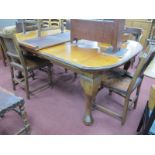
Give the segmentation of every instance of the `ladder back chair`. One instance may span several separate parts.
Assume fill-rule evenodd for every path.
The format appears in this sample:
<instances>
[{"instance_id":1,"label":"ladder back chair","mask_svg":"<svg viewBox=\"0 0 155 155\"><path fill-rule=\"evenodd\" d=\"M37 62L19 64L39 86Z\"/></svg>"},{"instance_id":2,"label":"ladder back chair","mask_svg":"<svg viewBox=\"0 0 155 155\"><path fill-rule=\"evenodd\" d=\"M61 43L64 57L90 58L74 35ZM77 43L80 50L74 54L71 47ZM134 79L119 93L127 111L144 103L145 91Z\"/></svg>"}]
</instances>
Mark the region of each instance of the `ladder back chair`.
<instances>
[{"instance_id":1,"label":"ladder back chair","mask_svg":"<svg viewBox=\"0 0 155 155\"><path fill-rule=\"evenodd\" d=\"M4 43L6 51L5 51L7 56L11 72L11 77L14 91L15 89L16 91L16 86L17 84L21 84L21 86L23 86L26 91L26 95L29 100L30 98L30 93L31 93L38 90L39 89L44 88L52 84L52 73L51 68L52 66L50 62L46 60L39 58L35 56L24 55L22 51L14 34L0 34L0 36L2 40ZM36 89L32 91L30 91L29 86L29 82L28 78L31 77L34 79L34 76L33 71L37 69L45 68L45 67L47 68L46 71L48 75L48 84L45 84ZM16 78L15 74L16 70L22 72L22 73L24 76L24 78L20 79Z\"/></svg>"},{"instance_id":2,"label":"ladder back chair","mask_svg":"<svg viewBox=\"0 0 155 155\"><path fill-rule=\"evenodd\" d=\"M119 95L125 98L125 99L122 112L121 113L117 113L105 107L98 104L95 104L94 107L99 110L107 113L117 118L121 119L122 126L125 123L127 114L128 108L131 107L135 109L136 107L139 95L141 84L144 76L143 73L150 62L153 58L155 54L155 52L150 51L150 48L148 47L146 52L144 52L141 56L141 60L133 76L131 73L127 72L123 69L119 68L116 68L110 71L105 72L105 73L102 78L101 90L103 88L108 88L111 93L114 92ZM135 99L131 99L131 95L134 91L135 90L136 90L136 94L134 98ZM128 103L131 102L131 104Z\"/></svg>"},{"instance_id":3,"label":"ladder back chair","mask_svg":"<svg viewBox=\"0 0 155 155\"><path fill-rule=\"evenodd\" d=\"M21 32L26 33L27 31L31 31L36 30L38 29L37 20L35 19L21 19L17 21L16 24L16 30L17 32Z\"/></svg>"}]
</instances>

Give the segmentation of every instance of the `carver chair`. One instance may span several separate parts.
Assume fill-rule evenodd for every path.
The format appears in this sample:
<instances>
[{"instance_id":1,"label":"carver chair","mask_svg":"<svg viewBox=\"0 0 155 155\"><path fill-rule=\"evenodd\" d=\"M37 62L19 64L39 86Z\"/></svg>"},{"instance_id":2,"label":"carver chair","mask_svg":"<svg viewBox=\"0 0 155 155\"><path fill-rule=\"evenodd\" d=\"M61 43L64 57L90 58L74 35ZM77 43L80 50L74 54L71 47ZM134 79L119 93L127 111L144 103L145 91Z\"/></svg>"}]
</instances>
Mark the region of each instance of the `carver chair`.
<instances>
[{"instance_id":1,"label":"carver chair","mask_svg":"<svg viewBox=\"0 0 155 155\"><path fill-rule=\"evenodd\" d=\"M123 42L126 42L128 40L134 40L138 42L140 42L143 35L143 29L134 27L125 27L125 29L124 29L122 38ZM127 70L128 70L131 65L131 67L132 69L135 62L135 57L133 58L128 62L124 65L124 69Z\"/></svg>"},{"instance_id":2,"label":"carver chair","mask_svg":"<svg viewBox=\"0 0 155 155\"><path fill-rule=\"evenodd\" d=\"M108 71L103 74L101 88L108 88L112 96L112 92L113 92L121 96L125 99L124 101L123 108L121 113L116 112L99 104L95 104L94 102L94 106L96 109L111 115L114 117L119 118L121 121L122 125L125 123L127 114L128 108L132 108L135 109L136 107L139 95L141 84L144 76L143 73L155 54L154 52L150 51L150 48L148 47L146 52L143 53L143 55L141 55L141 60L138 66L138 67L133 75L125 70L120 68L116 68L110 71ZM136 93L134 98L132 100L131 96L132 94L136 89Z\"/></svg>"},{"instance_id":3,"label":"carver chair","mask_svg":"<svg viewBox=\"0 0 155 155\"><path fill-rule=\"evenodd\" d=\"M31 95L34 91L38 91L40 89L42 89L50 85L51 85L52 81L51 74L52 76L51 67L52 66L51 63L49 61L39 58L35 56L24 55L20 47L14 34L4 34L6 33L0 34L0 36L1 40L5 46L4 48L7 56L11 72L11 77L14 91L16 89L16 85L19 84L26 90L26 95L29 100L30 98L30 93ZM43 69L41 68L46 68L44 69L48 75L48 83L45 84L33 90L30 90L29 86L29 79L31 76L34 81L34 70L38 69L39 70ZM19 79L15 76L16 72L17 71L23 72L22 73L24 77L24 78Z\"/></svg>"}]
</instances>

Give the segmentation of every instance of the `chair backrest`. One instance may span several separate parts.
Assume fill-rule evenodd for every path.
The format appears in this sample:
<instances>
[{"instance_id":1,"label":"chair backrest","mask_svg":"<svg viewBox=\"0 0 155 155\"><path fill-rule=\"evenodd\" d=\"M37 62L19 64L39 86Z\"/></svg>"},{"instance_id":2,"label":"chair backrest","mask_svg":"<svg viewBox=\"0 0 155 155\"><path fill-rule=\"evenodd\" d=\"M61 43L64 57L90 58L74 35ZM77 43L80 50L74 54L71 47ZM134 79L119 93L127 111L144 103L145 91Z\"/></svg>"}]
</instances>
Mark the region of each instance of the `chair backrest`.
<instances>
[{"instance_id":1,"label":"chair backrest","mask_svg":"<svg viewBox=\"0 0 155 155\"><path fill-rule=\"evenodd\" d=\"M140 82L141 83L144 76L144 72L149 64L151 62L155 55L155 51L152 51L150 47L151 46L148 46L141 56L140 62L135 72L132 80L128 88L128 92L131 93L133 90L137 82Z\"/></svg>"},{"instance_id":2,"label":"chair backrest","mask_svg":"<svg viewBox=\"0 0 155 155\"><path fill-rule=\"evenodd\" d=\"M125 27L124 32L122 33L126 34L130 34L135 38L133 40L140 42L141 39L143 34L143 30L141 28L131 27ZM130 39L130 38L129 37L129 39Z\"/></svg>"},{"instance_id":3,"label":"chair backrest","mask_svg":"<svg viewBox=\"0 0 155 155\"><path fill-rule=\"evenodd\" d=\"M59 19L43 19L41 20L42 28L48 28L52 29L56 28L60 28L61 22L61 20Z\"/></svg>"},{"instance_id":4,"label":"chair backrest","mask_svg":"<svg viewBox=\"0 0 155 155\"><path fill-rule=\"evenodd\" d=\"M23 55L20 47L19 46L18 42L14 34L7 34L3 33L3 35L1 32L0 37L0 39L3 46L4 51L9 61L10 65L16 67L20 69L24 69L25 68L26 70L26 67Z\"/></svg>"},{"instance_id":5,"label":"chair backrest","mask_svg":"<svg viewBox=\"0 0 155 155\"><path fill-rule=\"evenodd\" d=\"M23 31L26 31L24 32L29 31L37 30L38 28L37 24L37 20L33 19L34 20L30 19L24 19L22 25L23 23Z\"/></svg>"},{"instance_id":6,"label":"chair backrest","mask_svg":"<svg viewBox=\"0 0 155 155\"><path fill-rule=\"evenodd\" d=\"M61 25L60 20L61 19L51 19L51 26L58 26L56 27L60 28L60 23Z\"/></svg>"},{"instance_id":7,"label":"chair backrest","mask_svg":"<svg viewBox=\"0 0 155 155\"><path fill-rule=\"evenodd\" d=\"M50 26L50 19L42 19L42 27L45 28L49 28Z\"/></svg>"}]
</instances>

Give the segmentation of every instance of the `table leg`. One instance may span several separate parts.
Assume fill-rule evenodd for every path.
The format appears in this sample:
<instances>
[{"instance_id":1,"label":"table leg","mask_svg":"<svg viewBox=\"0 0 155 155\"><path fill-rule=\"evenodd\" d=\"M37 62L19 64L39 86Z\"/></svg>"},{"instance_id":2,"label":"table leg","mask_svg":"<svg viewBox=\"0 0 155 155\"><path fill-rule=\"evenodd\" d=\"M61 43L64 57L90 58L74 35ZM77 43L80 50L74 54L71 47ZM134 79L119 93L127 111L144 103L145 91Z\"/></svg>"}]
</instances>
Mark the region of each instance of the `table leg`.
<instances>
[{"instance_id":1,"label":"table leg","mask_svg":"<svg viewBox=\"0 0 155 155\"><path fill-rule=\"evenodd\" d=\"M86 126L87 125L91 125L93 122L93 118L91 113L92 109L92 105L94 100L93 100L97 93L101 83L101 77L97 76L99 77L96 77L92 76L92 77L81 75L80 78L81 85L84 91L86 99L86 104L85 115L83 120Z\"/></svg>"}]
</instances>

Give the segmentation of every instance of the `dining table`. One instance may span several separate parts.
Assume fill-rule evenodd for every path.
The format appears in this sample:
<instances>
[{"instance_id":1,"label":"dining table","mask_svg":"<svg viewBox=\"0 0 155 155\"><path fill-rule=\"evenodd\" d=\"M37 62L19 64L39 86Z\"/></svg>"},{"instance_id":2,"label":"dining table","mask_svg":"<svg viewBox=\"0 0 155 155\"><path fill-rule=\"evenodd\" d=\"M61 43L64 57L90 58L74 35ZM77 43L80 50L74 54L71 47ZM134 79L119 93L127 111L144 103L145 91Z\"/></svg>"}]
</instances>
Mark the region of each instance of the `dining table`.
<instances>
[{"instance_id":1,"label":"dining table","mask_svg":"<svg viewBox=\"0 0 155 155\"><path fill-rule=\"evenodd\" d=\"M41 33L41 37L38 38L37 31L31 31L24 33L16 33L16 37L21 47L37 56L49 60L52 64L56 64L67 69L77 73L80 80L80 83L84 93L85 97L85 110L84 114L83 121L86 125L92 125L94 120L92 114L92 106L95 98L101 85L101 80L107 70L110 70L121 66L128 62L142 51L143 47L140 43L132 40L128 40L127 42L123 42L121 46L117 51L113 51L111 46L105 46L105 48L99 46L100 44L94 41L79 40L78 42L70 42L70 31L66 31L61 34L61 30L49 30Z\"/></svg>"}]
</instances>

